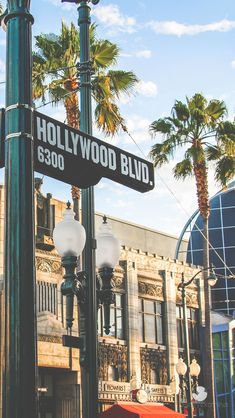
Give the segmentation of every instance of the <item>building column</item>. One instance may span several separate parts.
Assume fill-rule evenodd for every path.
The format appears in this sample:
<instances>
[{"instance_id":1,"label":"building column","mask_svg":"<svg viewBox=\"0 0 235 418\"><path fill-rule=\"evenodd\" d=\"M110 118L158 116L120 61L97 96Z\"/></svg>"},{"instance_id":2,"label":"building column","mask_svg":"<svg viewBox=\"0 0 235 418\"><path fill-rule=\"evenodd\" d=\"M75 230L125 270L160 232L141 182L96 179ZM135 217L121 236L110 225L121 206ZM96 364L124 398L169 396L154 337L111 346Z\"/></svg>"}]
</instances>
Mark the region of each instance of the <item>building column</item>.
<instances>
[{"instance_id":1,"label":"building column","mask_svg":"<svg viewBox=\"0 0 235 418\"><path fill-rule=\"evenodd\" d=\"M126 293L127 297L126 304L127 302L126 319L127 343L129 350L129 379L131 379L131 376L135 376L139 379L141 379L140 357L139 338L139 322L138 315L139 311L138 302L138 279L137 272L136 263L131 260L127 260L122 264L125 264L124 268L126 273Z\"/></svg>"},{"instance_id":2,"label":"building column","mask_svg":"<svg viewBox=\"0 0 235 418\"><path fill-rule=\"evenodd\" d=\"M177 330L176 307L176 296L175 279L173 273L165 270L164 273L164 298L165 302L164 317L164 321L166 341L169 369L169 377L171 381L175 376L175 366L178 361L178 351Z\"/></svg>"}]
</instances>

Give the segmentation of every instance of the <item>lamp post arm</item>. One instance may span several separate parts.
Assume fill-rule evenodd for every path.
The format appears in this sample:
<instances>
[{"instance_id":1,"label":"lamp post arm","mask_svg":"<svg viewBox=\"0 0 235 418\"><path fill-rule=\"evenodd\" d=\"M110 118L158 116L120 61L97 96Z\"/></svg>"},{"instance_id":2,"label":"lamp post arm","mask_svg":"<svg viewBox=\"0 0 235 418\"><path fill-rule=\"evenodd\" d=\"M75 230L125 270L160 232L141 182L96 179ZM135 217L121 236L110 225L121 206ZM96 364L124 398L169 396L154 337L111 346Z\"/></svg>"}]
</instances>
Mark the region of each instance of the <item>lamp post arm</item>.
<instances>
[{"instance_id":1,"label":"lamp post arm","mask_svg":"<svg viewBox=\"0 0 235 418\"><path fill-rule=\"evenodd\" d=\"M180 284L178 285L178 289L182 289L190 285L198 275L204 271L211 270L213 271L214 269L214 267L212 266L208 267L202 269L195 274L189 281L185 282L184 279L184 275L182 275L182 280Z\"/></svg>"}]
</instances>

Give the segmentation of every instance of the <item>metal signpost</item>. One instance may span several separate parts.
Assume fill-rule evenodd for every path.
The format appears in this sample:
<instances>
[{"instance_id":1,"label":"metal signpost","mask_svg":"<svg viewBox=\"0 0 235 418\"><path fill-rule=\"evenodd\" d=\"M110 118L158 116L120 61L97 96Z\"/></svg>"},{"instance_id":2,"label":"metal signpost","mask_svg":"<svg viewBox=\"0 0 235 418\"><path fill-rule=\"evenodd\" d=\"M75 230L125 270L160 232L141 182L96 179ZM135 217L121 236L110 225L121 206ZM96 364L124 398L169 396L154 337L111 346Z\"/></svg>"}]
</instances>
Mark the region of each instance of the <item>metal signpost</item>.
<instances>
[{"instance_id":1,"label":"metal signpost","mask_svg":"<svg viewBox=\"0 0 235 418\"><path fill-rule=\"evenodd\" d=\"M42 174L81 188L85 188L95 185L104 177L112 180L140 192L146 192L154 188L154 172L152 163L81 131L73 128L52 118L38 112L34 110L33 114L34 138L33 144L34 148L34 170ZM0 109L0 130L2 127L0 167L4 167L4 126L5 124L4 109Z\"/></svg>"},{"instance_id":2,"label":"metal signpost","mask_svg":"<svg viewBox=\"0 0 235 418\"><path fill-rule=\"evenodd\" d=\"M36 381L35 374L36 366L35 297L35 272L34 213L33 149L32 120L32 79L31 75L32 61L31 40L32 42L31 29L33 18L29 11L30 5L30 0L8 0L5 21L7 32L6 79L6 92L5 165L5 255L4 275L5 305L5 333L4 340L5 348L3 378L3 418L36 418Z\"/></svg>"}]
</instances>

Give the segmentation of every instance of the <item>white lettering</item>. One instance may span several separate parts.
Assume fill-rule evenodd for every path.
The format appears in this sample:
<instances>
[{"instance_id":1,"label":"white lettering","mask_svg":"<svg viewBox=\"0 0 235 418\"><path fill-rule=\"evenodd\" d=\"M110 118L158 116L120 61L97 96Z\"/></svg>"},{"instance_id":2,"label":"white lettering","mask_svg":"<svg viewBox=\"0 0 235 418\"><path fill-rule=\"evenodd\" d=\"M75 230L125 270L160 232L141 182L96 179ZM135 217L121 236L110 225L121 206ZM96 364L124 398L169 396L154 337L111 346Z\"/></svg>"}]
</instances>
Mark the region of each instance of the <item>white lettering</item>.
<instances>
[{"instance_id":1,"label":"white lettering","mask_svg":"<svg viewBox=\"0 0 235 418\"><path fill-rule=\"evenodd\" d=\"M72 153L72 150L69 146L69 133L67 129L65 129L65 151L70 152L68 153Z\"/></svg>"},{"instance_id":2,"label":"white lettering","mask_svg":"<svg viewBox=\"0 0 235 418\"><path fill-rule=\"evenodd\" d=\"M142 181L147 184L149 183L149 173L148 166L144 163L142 163Z\"/></svg>"},{"instance_id":3,"label":"white lettering","mask_svg":"<svg viewBox=\"0 0 235 418\"><path fill-rule=\"evenodd\" d=\"M56 130L55 125L51 122L50 121L47 125L47 140L49 144L53 146L56 145Z\"/></svg>"},{"instance_id":4,"label":"white lettering","mask_svg":"<svg viewBox=\"0 0 235 418\"><path fill-rule=\"evenodd\" d=\"M136 177L136 179L140 181L141 179L141 162L136 160L135 158L134 161L134 165Z\"/></svg>"},{"instance_id":5,"label":"white lettering","mask_svg":"<svg viewBox=\"0 0 235 418\"><path fill-rule=\"evenodd\" d=\"M128 163L128 158L126 157L127 156L121 153L120 155L121 163L121 173L125 175L128 175L129 174Z\"/></svg>"},{"instance_id":6,"label":"white lettering","mask_svg":"<svg viewBox=\"0 0 235 418\"><path fill-rule=\"evenodd\" d=\"M37 117L37 135L38 139L44 141L42 142L46 142L47 141L46 136L46 121L44 119L40 119L40 117Z\"/></svg>"},{"instance_id":7,"label":"white lettering","mask_svg":"<svg viewBox=\"0 0 235 418\"><path fill-rule=\"evenodd\" d=\"M71 132L71 137L73 145L73 154L76 155L77 155L77 146L79 138L79 135L73 132Z\"/></svg>"},{"instance_id":8,"label":"white lettering","mask_svg":"<svg viewBox=\"0 0 235 418\"><path fill-rule=\"evenodd\" d=\"M82 158L89 160L90 152L90 148L91 140L89 139L83 138L85 137L80 137L80 141L81 149Z\"/></svg>"},{"instance_id":9,"label":"white lettering","mask_svg":"<svg viewBox=\"0 0 235 418\"><path fill-rule=\"evenodd\" d=\"M61 142L61 131L60 126L57 125L57 144L58 148L64 150L64 146Z\"/></svg>"},{"instance_id":10,"label":"white lettering","mask_svg":"<svg viewBox=\"0 0 235 418\"><path fill-rule=\"evenodd\" d=\"M91 148L91 158L94 163L98 164L99 162L99 147L97 143L93 142L92 141Z\"/></svg>"},{"instance_id":11,"label":"white lettering","mask_svg":"<svg viewBox=\"0 0 235 418\"><path fill-rule=\"evenodd\" d=\"M136 178L134 172L133 174L132 159L133 158L129 157L129 175L130 177L135 179Z\"/></svg>"},{"instance_id":12,"label":"white lettering","mask_svg":"<svg viewBox=\"0 0 235 418\"><path fill-rule=\"evenodd\" d=\"M114 150L110 149L108 149L109 166L109 169L114 170L112 171L116 170L117 166L116 159L116 154Z\"/></svg>"},{"instance_id":13,"label":"white lettering","mask_svg":"<svg viewBox=\"0 0 235 418\"><path fill-rule=\"evenodd\" d=\"M101 145L100 148L100 162L103 167L107 167L108 165L108 155L107 148L103 145Z\"/></svg>"}]
</instances>

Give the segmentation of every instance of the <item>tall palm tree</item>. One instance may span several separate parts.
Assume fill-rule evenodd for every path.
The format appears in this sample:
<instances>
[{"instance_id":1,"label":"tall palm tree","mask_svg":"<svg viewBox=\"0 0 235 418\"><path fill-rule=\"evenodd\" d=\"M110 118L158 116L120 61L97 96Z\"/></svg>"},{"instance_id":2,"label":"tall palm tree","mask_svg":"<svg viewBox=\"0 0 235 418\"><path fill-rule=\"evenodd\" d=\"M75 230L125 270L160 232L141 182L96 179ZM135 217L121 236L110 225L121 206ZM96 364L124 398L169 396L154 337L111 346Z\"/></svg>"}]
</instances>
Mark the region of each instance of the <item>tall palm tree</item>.
<instances>
[{"instance_id":1,"label":"tall palm tree","mask_svg":"<svg viewBox=\"0 0 235 418\"><path fill-rule=\"evenodd\" d=\"M171 116L154 121L150 126L150 132L154 135L160 133L164 135L164 140L160 143L156 143L152 148L150 154L155 166L159 167L164 164L168 163L171 158L174 158L176 151L180 150L184 151L183 159L175 165L173 171L176 179L184 179L188 176L194 175L196 185L198 204L199 210L203 220L203 264L205 268L209 266L208 221L210 212L208 182L208 160L216 160L215 178L223 184L223 185L235 175L234 149L235 143L235 124L224 120L227 113L226 107L223 101L217 100L212 100L208 101L202 94L197 93L190 99L186 98L186 104L181 101L176 101L173 107ZM205 324L207 332L205 336L206 346L206 381L208 393L208 406L207 416L211 418L215 418L215 410L213 364L213 358L211 328L210 307L210 294L208 286L208 273L206 269L204 273L205 307ZM208 142L212 140L211 144Z\"/></svg>"},{"instance_id":2,"label":"tall palm tree","mask_svg":"<svg viewBox=\"0 0 235 418\"><path fill-rule=\"evenodd\" d=\"M33 55L33 96L35 100L40 99L45 103L47 96L55 104L62 102L66 110L67 122L70 127L79 128L80 120L78 97L77 93L79 90L79 82L77 66L80 55L80 41L79 32L73 23L69 26L62 22L61 31L59 35L51 34L42 34L35 37L36 41L35 46L36 50ZM120 129L126 130L125 122L117 105L117 101L122 93L130 94L134 86L138 80L135 74L130 71L115 70L111 68L116 64L120 52L118 46L108 40L97 39L96 34L96 27L93 23L90 28L90 40L92 71L94 75L92 78L92 97L96 103L95 114L95 120L98 127L107 135L114 135ZM72 196L75 204L80 195L79 188L72 187ZM77 213L79 209L74 209Z\"/></svg>"}]
</instances>

